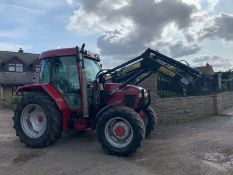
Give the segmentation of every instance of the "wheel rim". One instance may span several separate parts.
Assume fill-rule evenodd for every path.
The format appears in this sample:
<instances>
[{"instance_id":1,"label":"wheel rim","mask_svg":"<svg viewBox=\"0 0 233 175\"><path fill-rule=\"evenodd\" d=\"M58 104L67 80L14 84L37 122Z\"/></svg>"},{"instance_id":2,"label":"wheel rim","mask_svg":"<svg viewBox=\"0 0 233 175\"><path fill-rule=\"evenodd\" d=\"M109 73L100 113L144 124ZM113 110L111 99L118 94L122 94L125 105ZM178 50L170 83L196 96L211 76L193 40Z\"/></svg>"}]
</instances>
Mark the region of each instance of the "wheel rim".
<instances>
[{"instance_id":1,"label":"wheel rim","mask_svg":"<svg viewBox=\"0 0 233 175\"><path fill-rule=\"evenodd\" d=\"M34 138L38 138L43 135L46 129L47 125L47 120L46 115L44 111L39 105L35 104L28 104L23 110L21 116L21 125L24 132L28 137Z\"/></svg>"},{"instance_id":2,"label":"wheel rim","mask_svg":"<svg viewBox=\"0 0 233 175\"><path fill-rule=\"evenodd\" d=\"M113 146L118 148L122 148L127 146L128 145L129 145L132 140L133 136L133 130L130 123L126 120L124 118L118 117L114 117L107 122L105 126L105 136L108 142Z\"/></svg>"}]
</instances>

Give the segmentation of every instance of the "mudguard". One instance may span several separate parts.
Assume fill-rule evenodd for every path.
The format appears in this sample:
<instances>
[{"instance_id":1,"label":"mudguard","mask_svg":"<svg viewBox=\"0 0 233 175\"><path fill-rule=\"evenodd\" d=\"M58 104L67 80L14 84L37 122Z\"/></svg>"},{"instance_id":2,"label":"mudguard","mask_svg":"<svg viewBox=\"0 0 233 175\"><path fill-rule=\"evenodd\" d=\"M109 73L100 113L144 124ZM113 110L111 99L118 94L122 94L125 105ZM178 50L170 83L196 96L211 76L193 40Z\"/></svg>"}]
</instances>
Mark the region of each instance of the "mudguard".
<instances>
[{"instance_id":1,"label":"mudguard","mask_svg":"<svg viewBox=\"0 0 233 175\"><path fill-rule=\"evenodd\" d=\"M63 97L53 85L49 84L29 84L31 85L27 85L19 87L16 92L17 94L25 92L40 92L42 91L52 98L61 112L62 112L63 116L63 131L65 131L65 132L69 130L68 128L68 124L70 117L71 113L65 100Z\"/></svg>"},{"instance_id":2,"label":"mudguard","mask_svg":"<svg viewBox=\"0 0 233 175\"><path fill-rule=\"evenodd\" d=\"M117 101L115 102L114 102L105 106L97 113L95 118L92 124L92 129L93 131L96 127L96 126L98 119L105 111L114 106L118 106L123 103L121 102L123 101Z\"/></svg>"}]
</instances>

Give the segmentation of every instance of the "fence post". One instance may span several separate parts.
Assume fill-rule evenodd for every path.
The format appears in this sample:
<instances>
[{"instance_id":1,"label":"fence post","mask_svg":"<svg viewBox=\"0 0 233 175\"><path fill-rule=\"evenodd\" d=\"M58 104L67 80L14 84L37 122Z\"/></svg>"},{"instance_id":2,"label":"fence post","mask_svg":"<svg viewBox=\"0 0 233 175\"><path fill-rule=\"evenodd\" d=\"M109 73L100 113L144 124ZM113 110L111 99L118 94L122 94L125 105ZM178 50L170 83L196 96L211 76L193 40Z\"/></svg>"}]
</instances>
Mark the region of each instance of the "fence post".
<instances>
[{"instance_id":1,"label":"fence post","mask_svg":"<svg viewBox=\"0 0 233 175\"><path fill-rule=\"evenodd\" d=\"M219 94L215 94L214 97L215 98L214 101L215 105L214 103L216 114L222 114L223 110L222 99L222 95L220 92Z\"/></svg>"}]
</instances>

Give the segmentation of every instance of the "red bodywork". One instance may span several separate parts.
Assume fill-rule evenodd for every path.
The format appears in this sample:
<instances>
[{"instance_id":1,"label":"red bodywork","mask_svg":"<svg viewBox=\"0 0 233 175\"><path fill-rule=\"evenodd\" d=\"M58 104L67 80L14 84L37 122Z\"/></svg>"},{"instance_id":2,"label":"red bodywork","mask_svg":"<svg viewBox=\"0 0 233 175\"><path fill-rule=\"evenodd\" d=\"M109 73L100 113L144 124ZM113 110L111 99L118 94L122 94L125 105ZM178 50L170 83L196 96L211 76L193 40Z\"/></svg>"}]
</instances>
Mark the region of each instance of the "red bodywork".
<instances>
[{"instance_id":1,"label":"red bodywork","mask_svg":"<svg viewBox=\"0 0 233 175\"><path fill-rule=\"evenodd\" d=\"M71 115L72 111L79 112L83 110L81 109L71 110L68 106L66 101L59 91L51 84L30 84L32 85L27 85L20 87L17 89L17 93L24 92L29 92L33 91L42 92L40 91L47 93L54 101L57 105L57 106L62 113L63 117L63 131L67 132L69 129L68 125L69 125ZM129 85L123 88L116 93L109 97L105 102L106 105L111 104L117 101L121 101L121 103L116 105L119 106L125 106L124 101L124 96L132 94L132 95L136 95L136 99L132 108L137 109L141 97L139 95L141 92L143 88L137 86ZM52 50L44 52L40 55L40 60L46 59L49 58L53 58L63 56L72 56L76 55L77 49L75 48L65 48L67 49L62 49ZM78 131L86 130L87 129L91 127L90 121L89 118L85 118L81 117L74 121L74 128ZM106 83L104 87L105 91L109 93L113 92L114 90L118 88L120 84L112 83ZM85 56L95 60L99 62L98 56L95 54L88 52ZM80 73L81 67L82 66L78 63L77 68ZM144 115L140 113L139 113L142 117ZM82 80L82 78L79 79ZM79 82L82 83L82 81Z\"/></svg>"},{"instance_id":2,"label":"red bodywork","mask_svg":"<svg viewBox=\"0 0 233 175\"><path fill-rule=\"evenodd\" d=\"M137 109L141 96L140 98L139 95L141 92L141 91L143 88L136 86L131 85L127 85L116 93L111 96L106 102L106 104L111 104L117 101L121 101L124 102L124 99L125 95L135 95L137 96L133 107L135 109ZM106 83L104 88L107 92L111 93L112 92L120 86L120 84L114 83ZM121 103L121 105L126 105L123 103Z\"/></svg>"},{"instance_id":3,"label":"red bodywork","mask_svg":"<svg viewBox=\"0 0 233 175\"><path fill-rule=\"evenodd\" d=\"M57 106L62 113L63 117L63 131L65 132L69 131L68 125L70 120L71 112L71 108L70 110L65 99L64 98L54 86L50 84L29 84L31 85L26 85L18 88L16 93L24 92L39 91L37 92L43 91L47 93L54 101L57 105ZM127 95L131 94L133 95L137 95L133 108L136 109L138 106L140 99L139 95L142 89L143 88L135 86L129 85L110 97L105 103L108 104L112 104L117 101L121 101L121 103L116 105L117 106L125 106L124 101L124 96ZM75 121L74 126L75 127L77 131L80 131L88 129L91 125L88 121L83 118L78 119L80 120ZM112 83L106 83L105 86L106 91L110 93L120 86L118 85L120 84ZM145 114L141 113L139 114L142 116Z\"/></svg>"}]
</instances>

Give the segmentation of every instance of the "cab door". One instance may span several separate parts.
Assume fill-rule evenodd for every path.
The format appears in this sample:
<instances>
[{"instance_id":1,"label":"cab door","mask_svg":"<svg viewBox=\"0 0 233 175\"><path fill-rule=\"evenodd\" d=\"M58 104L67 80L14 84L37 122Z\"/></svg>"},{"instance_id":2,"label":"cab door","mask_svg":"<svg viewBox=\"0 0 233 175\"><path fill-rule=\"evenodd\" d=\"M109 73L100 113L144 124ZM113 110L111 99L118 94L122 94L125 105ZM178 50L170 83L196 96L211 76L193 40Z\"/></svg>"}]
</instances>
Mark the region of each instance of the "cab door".
<instances>
[{"instance_id":1,"label":"cab door","mask_svg":"<svg viewBox=\"0 0 233 175\"><path fill-rule=\"evenodd\" d=\"M53 59L53 61L52 78L55 86L58 90L63 96L65 98L70 109L81 109L80 89L80 87L79 76L77 66L77 62L75 57L73 56L67 56L65 57L60 57L56 59Z\"/></svg>"}]
</instances>

